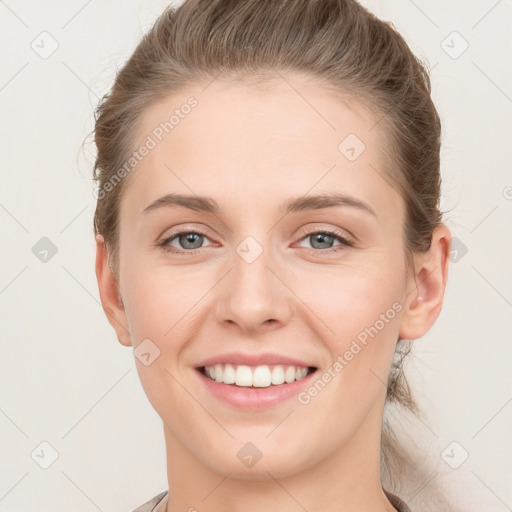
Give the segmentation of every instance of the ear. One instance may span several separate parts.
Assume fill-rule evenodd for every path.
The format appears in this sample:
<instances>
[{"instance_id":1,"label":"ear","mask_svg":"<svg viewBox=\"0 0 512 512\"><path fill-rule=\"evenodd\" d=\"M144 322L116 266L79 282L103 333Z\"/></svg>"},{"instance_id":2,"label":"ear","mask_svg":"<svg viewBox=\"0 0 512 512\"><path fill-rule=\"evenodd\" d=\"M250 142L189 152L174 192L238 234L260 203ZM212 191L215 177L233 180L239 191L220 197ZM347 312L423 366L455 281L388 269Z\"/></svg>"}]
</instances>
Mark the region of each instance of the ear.
<instances>
[{"instance_id":1,"label":"ear","mask_svg":"<svg viewBox=\"0 0 512 512\"><path fill-rule=\"evenodd\" d=\"M451 248L451 234L448 228L443 224L435 229L432 236L431 247L427 252L414 255L414 270L410 273L405 301L404 313L400 327L399 335L401 339L413 340L421 337L427 333L439 316L442 306L448 274L449 256Z\"/></svg>"},{"instance_id":2,"label":"ear","mask_svg":"<svg viewBox=\"0 0 512 512\"><path fill-rule=\"evenodd\" d=\"M116 332L119 342L123 345L128 346L132 345L126 316L124 306L121 299L117 280L113 273L108 260L108 252L102 235L96 234L96 263L95 267L101 301L105 313L109 322Z\"/></svg>"}]
</instances>

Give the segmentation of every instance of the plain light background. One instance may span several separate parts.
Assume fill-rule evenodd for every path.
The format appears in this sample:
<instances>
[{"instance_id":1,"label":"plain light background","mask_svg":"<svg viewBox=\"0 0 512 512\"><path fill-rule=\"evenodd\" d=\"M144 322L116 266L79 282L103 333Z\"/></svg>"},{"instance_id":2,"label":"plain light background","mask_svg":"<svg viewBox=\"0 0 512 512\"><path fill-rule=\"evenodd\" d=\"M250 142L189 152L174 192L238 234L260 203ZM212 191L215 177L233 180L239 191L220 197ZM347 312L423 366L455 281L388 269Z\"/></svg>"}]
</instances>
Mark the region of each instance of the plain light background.
<instances>
[{"instance_id":1,"label":"plain light background","mask_svg":"<svg viewBox=\"0 0 512 512\"><path fill-rule=\"evenodd\" d=\"M3 247L0 269L0 511L17 512L95 511L128 512L167 487L164 443L160 419L150 405L139 383L131 350L120 345L101 308L94 270L93 216L95 203L91 176L94 148L90 137L83 151L79 147L93 127L93 109L144 33L168 3L163 0L50 0L46 1L1 0L0 7L2 62L0 71L1 141L0 233ZM425 417L402 424L403 439L417 450L417 473L402 496L415 512L445 510L500 512L512 509L512 371L512 281L510 277L512 192L511 156L512 136L512 2L508 0L453 1L429 0L366 0L362 2L384 20L390 20L432 70L433 97L443 122L443 209L448 211L445 220L456 238L444 308L434 328L416 346L406 370ZM44 236L56 247L43 263L39 245Z\"/></svg>"}]
</instances>

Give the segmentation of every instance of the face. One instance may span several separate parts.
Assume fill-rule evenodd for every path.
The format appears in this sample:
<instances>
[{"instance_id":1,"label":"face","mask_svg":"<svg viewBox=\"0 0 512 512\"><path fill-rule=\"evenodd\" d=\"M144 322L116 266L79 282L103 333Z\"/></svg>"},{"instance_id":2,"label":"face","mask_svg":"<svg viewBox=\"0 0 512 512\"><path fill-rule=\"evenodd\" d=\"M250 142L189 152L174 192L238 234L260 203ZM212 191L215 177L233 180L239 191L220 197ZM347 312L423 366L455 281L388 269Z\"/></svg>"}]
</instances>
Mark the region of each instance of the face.
<instances>
[{"instance_id":1,"label":"face","mask_svg":"<svg viewBox=\"0 0 512 512\"><path fill-rule=\"evenodd\" d=\"M120 208L120 268L119 285L129 337L136 353L145 355L135 360L145 393L164 422L167 442L216 472L250 478L291 475L328 460L378 442L387 379L400 329L409 286L404 243L405 202L384 177L384 161L381 151L387 142L377 123L378 115L354 100L335 98L327 91L290 76L265 89L246 84L214 82L205 89L191 87L147 109L137 129L138 148L151 138L157 141L130 176ZM178 108L183 113L169 133L156 130ZM198 102L192 109L182 109L192 95ZM249 460L262 456L253 468Z\"/></svg>"}]
</instances>

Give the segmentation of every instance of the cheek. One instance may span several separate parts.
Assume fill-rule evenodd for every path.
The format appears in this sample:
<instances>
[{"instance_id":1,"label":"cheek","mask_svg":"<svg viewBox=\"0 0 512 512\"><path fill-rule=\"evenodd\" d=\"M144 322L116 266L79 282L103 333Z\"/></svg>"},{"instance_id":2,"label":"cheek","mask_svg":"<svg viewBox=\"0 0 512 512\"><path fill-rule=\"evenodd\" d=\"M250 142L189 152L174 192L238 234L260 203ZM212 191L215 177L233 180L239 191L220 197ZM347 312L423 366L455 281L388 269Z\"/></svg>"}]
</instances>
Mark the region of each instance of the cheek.
<instances>
[{"instance_id":1,"label":"cheek","mask_svg":"<svg viewBox=\"0 0 512 512\"><path fill-rule=\"evenodd\" d=\"M193 338L193 322L197 321L196 313L199 309L194 307L205 292L201 286L192 286L196 281L185 276L176 269L161 271L157 268L145 269L141 266L131 272L126 265L126 274L124 284L125 308L132 339L136 366L139 378L146 395L156 411L172 425L175 421L171 415L177 410L184 410L190 407L190 396L185 392L180 384L190 378L189 373L190 369L184 363L183 352L189 340ZM151 362L147 365L136 353L150 352Z\"/></svg>"},{"instance_id":2,"label":"cheek","mask_svg":"<svg viewBox=\"0 0 512 512\"><path fill-rule=\"evenodd\" d=\"M144 258L144 254L125 257L124 265L121 269L122 296L134 344L145 338L157 339L162 343L168 345L167 340L175 340L180 338L176 334L182 331L194 314L195 307L212 283L205 282L205 272L198 276L195 270L181 266L172 266L155 265L151 258Z\"/></svg>"},{"instance_id":3,"label":"cheek","mask_svg":"<svg viewBox=\"0 0 512 512\"><path fill-rule=\"evenodd\" d=\"M316 283L305 300L315 313L315 322L332 361L339 364L330 370L337 376L331 380L334 384L331 389L338 391L329 398L337 402L354 402L354 396L358 397L357 403L353 403L352 407L364 409L370 406L373 401L384 390L399 333L406 284L405 271L405 259L399 259L387 265L387 258L380 257L381 264L350 265L334 269L329 273L320 271L308 281Z\"/></svg>"},{"instance_id":4,"label":"cheek","mask_svg":"<svg viewBox=\"0 0 512 512\"><path fill-rule=\"evenodd\" d=\"M298 288L301 279L297 280L297 293L326 326L331 349L342 349L347 340L355 338L366 329L376 324L379 331L394 331L398 329L399 317L406 286L404 267L400 261L393 265L387 265L383 257L380 264L348 264L334 268L327 272L319 267L318 272L308 272L308 279L303 281L302 289Z\"/></svg>"}]
</instances>

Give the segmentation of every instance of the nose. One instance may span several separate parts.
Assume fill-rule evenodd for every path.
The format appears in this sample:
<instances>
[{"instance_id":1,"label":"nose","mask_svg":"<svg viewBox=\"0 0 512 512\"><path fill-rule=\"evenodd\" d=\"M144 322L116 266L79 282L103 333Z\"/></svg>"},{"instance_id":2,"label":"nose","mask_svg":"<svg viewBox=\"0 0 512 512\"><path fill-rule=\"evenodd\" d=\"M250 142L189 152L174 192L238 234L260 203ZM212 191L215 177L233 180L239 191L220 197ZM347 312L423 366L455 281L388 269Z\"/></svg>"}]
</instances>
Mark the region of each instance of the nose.
<instances>
[{"instance_id":1,"label":"nose","mask_svg":"<svg viewBox=\"0 0 512 512\"><path fill-rule=\"evenodd\" d=\"M239 330L249 333L254 334L279 328L286 324L291 316L293 295L286 285L286 278L269 255L269 251L265 250L253 261L247 260L235 253L232 260L232 269L222 281L222 287L217 301L216 314L219 322L232 327L236 326Z\"/></svg>"}]
</instances>

